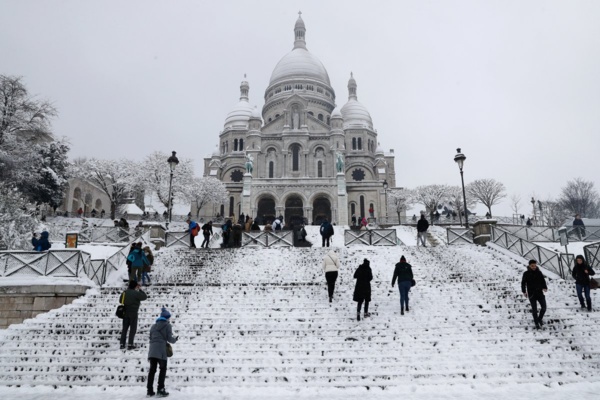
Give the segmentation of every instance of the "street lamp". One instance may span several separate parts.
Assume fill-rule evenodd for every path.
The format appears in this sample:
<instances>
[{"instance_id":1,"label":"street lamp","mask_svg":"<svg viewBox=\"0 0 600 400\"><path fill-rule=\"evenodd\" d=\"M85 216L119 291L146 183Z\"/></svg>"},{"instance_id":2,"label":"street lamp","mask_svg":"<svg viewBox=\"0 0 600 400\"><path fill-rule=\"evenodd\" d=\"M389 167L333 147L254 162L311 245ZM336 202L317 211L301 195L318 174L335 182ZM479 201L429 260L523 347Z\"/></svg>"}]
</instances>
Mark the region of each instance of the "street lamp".
<instances>
[{"instance_id":1,"label":"street lamp","mask_svg":"<svg viewBox=\"0 0 600 400\"><path fill-rule=\"evenodd\" d=\"M540 214L541 227L542 226L544 226L544 219L543 210L543 206L540 200L537 201Z\"/></svg>"},{"instance_id":2,"label":"street lamp","mask_svg":"<svg viewBox=\"0 0 600 400\"><path fill-rule=\"evenodd\" d=\"M176 156L176 152L172 150L172 154L167 161L169 165L170 169L169 193L168 202L168 216L166 224L167 231L171 221L172 215L172 184L174 171L179 162L178 158Z\"/></svg>"},{"instance_id":3,"label":"street lamp","mask_svg":"<svg viewBox=\"0 0 600 400\"><path fill-rule=\"evenodd\" d=\"M535 202L536 202L533 196L531 199L531 200L533 211L533 219L535 223L536 220L536 213Z\"/></svg>"},{"instance_id":4,"label":"street lamp","mask_svg":"<svg viewBox=\"0 0 600 400\"><path fill-rule=\"evenodd\" d=\"M466 196L464 182L463 171L464 161L466 160L466 156L461 153L461 149L457 147L457 153L454 158L454 160L458 165L460 171L462 187L463 195L463 203L465 218L465 228L469 229L468 218L468 213L466 200Z\"/></svg>"},{"instance_id":5,"label":"street lamp","mask_svg":"<svg viewBox=\"0 0 600 400\"><path fill-rule=\"evenodd\" d=\"M387 193L388 185L387 180L385 180L383 181L383 185L385 196L385 211L386 223L388 223L388 208Z\"/></svg>"}]
</instances>

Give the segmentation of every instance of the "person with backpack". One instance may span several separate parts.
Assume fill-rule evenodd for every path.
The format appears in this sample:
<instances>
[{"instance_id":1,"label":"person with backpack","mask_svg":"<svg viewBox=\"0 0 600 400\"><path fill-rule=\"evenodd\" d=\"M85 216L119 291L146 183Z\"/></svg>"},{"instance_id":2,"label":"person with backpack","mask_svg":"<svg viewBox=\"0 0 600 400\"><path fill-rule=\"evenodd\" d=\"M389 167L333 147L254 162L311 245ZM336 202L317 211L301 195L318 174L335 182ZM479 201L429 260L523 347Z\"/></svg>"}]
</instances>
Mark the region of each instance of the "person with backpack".
<instances>
[{"instance_id":1,"label":"person with backpack","mask_svg":"<svg viewBox=\"0 0 600 400\"><path fill-rule=\"evenodd\" d=\"M131 270L130 274L129 279L133 281L142 282L143 278L142 273L144 268L150 264L149 260L146 257L142 249L142 242L137 242L139 243L135 243L135 247L130 253L126 259L131 262Z\"/></svg>"},{"instance_id":2,"label":"person with backpack","mask_svg":"<svg viewBox=\"0 0 600 400\"><path fill-rule=\"evenodd\" d=\"M547 285L543 274L537 266L537 260L530 260L527 269L523 274L521 286L523 295L529 299L536 329L540 329L544 324L543 319L546 309L546 302L544 293L547 292ZM537 302L540 306L540 311L538 316L537 309Z\"/></svg>"},{"instance_id":3,"label":"person with backpack","mask_svg":"<svg viewBox=\"0 0 600 400\"><path fill-rule=\"evenodd\" d=\"M278 218L276 218L273 222L272 227L274 231L281 231L283 227L282 224L282 220Z\"/></svg>"},{"instance_id":4,"label":"person with backpack","mask_svg":"<svg viewBox=\"0 0 600 400\"><path fill-rule=\"evenodd\" d=\"M150 329L149 340L149 345L148 360L150 364L147 381L147 396L165 397L169 395L165 388L165 381L166 377L168 356L167 351L167 343L175 344L179 337L173 336L172 327L169 321L171 314L167 309L163 307L160 315ZM157 387L157 391L154 393L154 379L158 366L160 368Z\"/></svg>"},{"instance_id":5,"label":"person with backpack","mask_svg":"<svg viewBox=\"0 0 600 400\"><path fill-rule=\"evenodd\" d=\"M395 265L394 273L392 280L392 289L394 286L397 279L400 295L401 315L404 315L404 311L409 312L409 296L408 296L412 283L413 277L412 266L406 262L406 258L401 255L400 262Z\"/></svg>"},{"instance_id":6,"label":"person with backpack","mask_svg":"<svg viewBox=\"0 0 600 400\"><path fill-rule=\"evenodd\" d=\"M334 234L334 230L333 226L329 223L327 219L324 219L324 222L321 224L320 229L320 233L322 237L322 247L329 247L330 245L330 239L333 235Z\"/></svg>"},{"instance_id":7,"label":"person with backpack","mask_svg":"<svg viewBox=\"0 0 600 400\"><path fill-rule=\"evenodd\" d=\"M230 238L232 227L232 222L229 218L222 226L222 235L223 239L222 246L223 248L229 247Z\"/></svg>"},{"instance_id":8,"label":"person with backpack","mask_svg":"<svg viewBox=\"0 0 600 400\"><path fill-rule=\"evenodd\" d=\"M572 276L575 280L576 292L582 309L586 309L586 304L584 301L583 292L585 295L585 299L587 303L587 310L592 312L592 305L590 293L590 280L591 276L595 275L595 271L590 267L582 255L576 255L575 262L572 271Z\"/></svg>"},{"instance_id":9,"label":"person with backpack","mask_svg":"<svg viewBox=\"0 0 600 400\"><path fill-rule=\"evenodd\" d=\"M190 248L196 248L195 242L195 238L198 234L200 230L200 226L199 224L188 217L186 221L188 224L188 228L185 232L190 234Z\"/></svg>"},{"instance_id":10,"label":"person with backpack","mask_svg":"<svg viewBox=\"0 0 600 400\"><path fill-rule=\"evenodd\" d=\"M421 218L419 220L417 224L417 230L418 234L417 239L417 246L419 246L419 241L420 241L423 247L427 247L426 245L426 241L427 231L429 227L429 224L424 214L421 214Z\"/></svg>"},{"instance_id":11,"label":"person with backpack","mask_svg":"<svg viewBox=\"0 0 600 400\"><path fill-rule=\"evenodd\" d=\"M138 313L141 302L147 299L146 293L141 289L140 285L137 281L131 280L128 285L128 289L121 294L119 301L119 303L124 305L124 312L120 342L120 349L125 349L127 334L129 333L127 350L131 350L135 348L134 339L137 331Z\"/></svg>"},{"instance_id":12,"label":"person with backpack","mask_svg":"<svg viewBox=\"0 0 600 400\"><path fill-rule=\"evenodd\" d=\"M328 290L329 300L330 304L332 301L335 289L335 285L338 275L338 271L341 265L338 257L335 251L331 250L323 259L323 263L322 263L325 274Z\"/></svg>"},{"instance_id":13,"label":"person with backpack","mask_svg":"<svg viewBox=\"0 0 600 400\"><path fill-rule=\"evenodd\" d=\"M364 314L364 318L370 317L369 316L368 310L371 299L371 287L370 283L373 278L372 271L370 267L370 261L365 258L362 264L357 269L354 274L354 279L356 279L355 290L354 288L353 299L357 304L357 321L360 321L360 313L363 302L365 303Z\"/></svg>"},{"instance_id":14,"label":"person with backpack","mask_svg":"<svg viewBox=\"0 0 600 400\"><path fill-rule=\"evenodd\" d=\"M142 274L142 285L145 286L151 285L151 281L149 273L151 272L151 268L153 264L154 258L153 254L149 246L145 246L143 249L144 254L146 257L148 261L148 265L144 266ZM147 285L146 283L147 280Z\"/></svg>"},{"instance_id":15,"label":"person with backpack","mask_svg":"<svg viewBox=\"0 0 600 400\"><path fill-rule=\"evenodd\" d=\"M203 235L204 239L201 245L201 248L208 248L209 246L210 236L213 235L212 225L212 221L209 221L209 222L203 225L202 227Z\"/></svg>"},{"instance_id":16,"label":"person with backpack","mask_svg":"<svg viewBox=\"0 0 600 400\"><path fill-rule=\"evenodd\" d=\"M50 249L51 248L51 244L49 241L49 233L46 231L42 231L39 239L37 238L37 234L34 234L31 241L35 251L41 252L42 251L46 251Z\"/></svg>"}]
</instances>

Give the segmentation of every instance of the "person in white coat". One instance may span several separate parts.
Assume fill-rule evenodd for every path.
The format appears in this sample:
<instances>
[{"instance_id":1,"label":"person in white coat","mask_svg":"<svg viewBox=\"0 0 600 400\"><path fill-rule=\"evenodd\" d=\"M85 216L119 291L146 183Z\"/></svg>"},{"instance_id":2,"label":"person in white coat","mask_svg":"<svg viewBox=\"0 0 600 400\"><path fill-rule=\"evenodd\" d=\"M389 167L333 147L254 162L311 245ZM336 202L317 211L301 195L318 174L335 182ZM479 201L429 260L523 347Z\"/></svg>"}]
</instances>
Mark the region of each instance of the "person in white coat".
<instances>
[{"instance_id":1,"label":"person in white coat","mask_svg":"<svg viewBox=\"0 0 600 400\"><path fill-rule=\"evenodd\" d=\"M323 259L323 270L324 270L328 288L329 301L331 304L335 288L335 283L337 279L338 275L338 271L340 267L340 262L338 257L335 251L331 250Z\"/></svg>"}]
</instances>

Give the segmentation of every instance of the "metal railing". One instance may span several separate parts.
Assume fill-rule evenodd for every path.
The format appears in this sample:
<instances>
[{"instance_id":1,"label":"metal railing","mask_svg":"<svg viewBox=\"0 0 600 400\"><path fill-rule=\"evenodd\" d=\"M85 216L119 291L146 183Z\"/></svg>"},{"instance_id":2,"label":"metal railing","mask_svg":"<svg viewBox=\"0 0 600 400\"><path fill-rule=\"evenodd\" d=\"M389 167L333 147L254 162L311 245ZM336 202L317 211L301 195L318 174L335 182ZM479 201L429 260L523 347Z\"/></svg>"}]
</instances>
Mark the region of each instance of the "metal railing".
<instances>
[{"instance_id":1,"label":"metal railing","mask_svg":"<svg viewBox=\"0 0 600 400\"><path fill-rule=\"evenodd\" d=\"M543 267L559 275L564 279L571 279L571 266L575 256L571 254L557 252L537 245L519 237L504 229L504 227L492 226L492 235L491 242L514 253L527 259L534 259Z\"/></svg>"},{"instance_id":2,"label":"metal railing","mask_svg":"<svg viewBox=\"0 0 600 400\"><path fill-rule=\"evenodd\" d=\"M251 232L242 232L242 247L263 247L267 248L274 247L292 247L294 244L293 235L293 231L261 231Z\"/></svg>"},{"instance_id":3,"label":"metal railing","mask_svg":"<svg viewBox=\"0 0 600 400\"><path fill-rule=\"evenodd\" d=\"M463 243L473 244L473 233L470 229L462 228L447 228L447 241L448 245L454 244Z\"/></svg>"},{"instance_id":4,"label":"metal railing","mask_svg":"<svg viewBox=\"0 0 600 400\"><path fill-rule=\"evenodd\" d=\"M397 237L395 229L372 229L370 230L344 230L344 242L345 246L356 245L363 244L361 245L378 246L397 246Z\"/></svg>"},{"instance_id":5,"label":"metal railing","mask_svg":"<svg viewBox=\"0 0 600 400\"><path fill-rule=\"evenodd\" d=\"M42 252L30 251L4 251L0 252L0 276L5 277L23 276L30 277L44 276L63 277L78 277L91 274L91 267L90 263L91 257L89 253L80 250L72 249L61 249Z\"/></svg>"},{"instance_id":6,"label":"metal railing","mask_svg":"<svg viewBox=\"0 0 600 400\"><path fill-rule=\"evenodd\" d=\"M165 247L190 247L190 233L183 231L167 231L165 234Z\"/></svg>"},{"instance_id":7,"label":"metal railing","mask_svg":"<svg viewBox=\"0 0 600 400\"><path fill-rule=\"evenodd\" d=\"M585 257L589 265L593 268L600 268L600 242L596 242L583 247Z\"/></svg>"},{"instance_id":8,"label":"metal railing","mask_svg":"<svg viewBox=\"0 0 600 400\"><path fill-rule=\"evenodd\" d=\"M560 239L557 228L545 227L509 226L508 226L503 226L502 229L522 239L532 242L558 242ZM570 241L586 241L588 242L600 240L600 227L596 226L590 226L582 228L570 226L572 227L567 227L567 235Z\"/></svg>"}]
</instances>

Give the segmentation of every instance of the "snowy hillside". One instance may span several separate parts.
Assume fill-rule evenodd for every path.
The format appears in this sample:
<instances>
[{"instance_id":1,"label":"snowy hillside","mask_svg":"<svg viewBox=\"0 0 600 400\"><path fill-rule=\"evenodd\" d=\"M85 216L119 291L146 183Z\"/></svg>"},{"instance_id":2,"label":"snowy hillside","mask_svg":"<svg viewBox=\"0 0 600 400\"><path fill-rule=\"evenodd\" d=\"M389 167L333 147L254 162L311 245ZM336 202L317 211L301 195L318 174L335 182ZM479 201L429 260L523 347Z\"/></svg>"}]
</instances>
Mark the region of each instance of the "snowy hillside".
<instances>
[{"instance_id":1,"label":"snowy hillside","mask_svg":"<svg viewBox=\"0 0 600 400\"><path fill-rule=\"evenodd\" d=\"M471 398L490 395L496 398L523 398L535 393L552 400L572 396L587 398L600 390L600 364L596 341L600 313L581 312L571 283L549 278L547 324L542 331L534 330L527 302L520 293L520 278L524 268L508 257L489 249L473 246L444 246L422 249L413 246L336 248L343 263L333 303L328 303L321 261L327 249L321 249L320 240L314 248L210 250L163 250L158 253L149 299L141 305L136 351L119 351L120 320L113 316L121 288L94 290L73 303L0 332L0 394L4 398L46 398L55 394L65 398L141 398L145 392L144 382L147 374L147 334L162 305L172 311L173 330L180 338L170 361L166 384L172 398L244 399L285 398L395 398L403 394L409 398ZM373 271L371 317L356 322L356 304L352 300L354 270L364 258L369 258ZM391 288L392 271L401 254L413 265L417 284L411 291L411 310L400 317L398 288ZM343 241L343 230L337 229L334 244L339 247ZM309 240L319 240L316 227L309 227ZM399 235L409 235L411 228L399 227ZM13 385L36 386L17 388Z\"/></svg>"}]
</instances>

